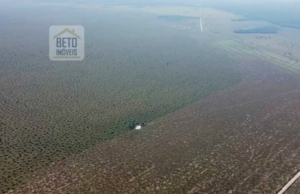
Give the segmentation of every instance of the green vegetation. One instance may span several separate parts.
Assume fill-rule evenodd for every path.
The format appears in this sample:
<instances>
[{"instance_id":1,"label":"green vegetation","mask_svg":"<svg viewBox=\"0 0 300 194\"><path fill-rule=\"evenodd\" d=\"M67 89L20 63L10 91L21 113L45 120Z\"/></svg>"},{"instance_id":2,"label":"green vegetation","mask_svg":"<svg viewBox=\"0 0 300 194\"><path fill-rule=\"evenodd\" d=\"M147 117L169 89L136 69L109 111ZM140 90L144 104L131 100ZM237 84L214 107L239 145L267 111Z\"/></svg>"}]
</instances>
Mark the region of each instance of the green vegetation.
<instances>
[{"instance_id":1,"label":"green vegetation","mask_svg":"<svg viewBox=\"0 0 300 194\"><path fill-rule=\"evenodd\" d=\"M262 34L276 34L278 32L278 28L273 26L268 26L270 27L264 27L251 29L239 30L235 30L234 33L245 34L251 34L255 33L259 34L257 33Z\"/></svg>"},{"instance_id":2,"label":"green vegetation","mask_svg":"<svg viewBox=\"0 0 300 194\"><path fill-rule=\"evenodd\" d=\"M13 19L6 15L0 19L1 31L0 50L0 167L0 187L3 193L31 180L27 186L13 192L18 194L35 193L103 193L161 193L234 193L253 192L270 193L274 192L282 179L291 172L291 164L297 164L298 132L297 120L298 116L297 101L298 97L293 91L299 86L299 76L271 65L273 64L295 73L300 73L300 64L296 61L245 42L227 37L232 35L230 25L224 30L231 17L217 11L209 11L202 13L209 28L204 34L196 30L179 30L172 25L159 21L150 14L137 13L131 14L116 8L111 14L110 9L101 8L101 14L83 10L79 13L65 11L55 14L43 9L42 20L37 13L28 14L16 13ZM48 58L48 28L54 21L63 24L77 24L79 20L86 30L86 56L83 62L51 62ZM198 16L199 9L193 14L182 8L173 11L170 7L164 7L160 14L182 14ZM199 21L189 17L166 19L184 20L180 23L197 23L199 27ZM141 131L131 131L139 122L144 122L148 125ZM177 109L182 109L189 105L187 109L174 113ZM218 35L211 32L220 32ZM77 153L81 154L69 157Z\"/></svg>"},{"instance_id":3,"label":"green vegetation","mask_svg":"<svg viewBox=\"0 0 300 194\"><path fill-rule=\"evenodd\" d=\"M129 120L128 125L129 130L133 130L135 128L136 124L136 122L134 121L130 121Z\"/></svg>"},{"instance_id":4,"label":"green vegetation","mask_svg":"<svg viewBox=\"0 0 300 194\"><path fill-rule=\"evenodd\" d=\"M149 123L158 118L182 108L217 91L239 82L241 78L231 61L225 54L215 58L215 49L207 45L204 39L199 42L189 37L188 32L182 33L161 25L156 19L147 15L121 14L114 16L107 14L62 12L55 14L43 10L43 14L50 15L47 19L34 18L35 12L15 19L13 23L7 23L5 18L0 18L0 23L6 26L1 29L0 50L2 54L0 61L0 131L1 137L0 152L0 188L5 192L18 186L29 173L76 153L79 153L109 139L115 138L131 129L133 122L144 122ZM50 27L57 18L64 18L61 24L83 21L86 31L86 57L82 62L50 62L48 54L48 41L44 41Z\"/></svg>"}]
</instances>

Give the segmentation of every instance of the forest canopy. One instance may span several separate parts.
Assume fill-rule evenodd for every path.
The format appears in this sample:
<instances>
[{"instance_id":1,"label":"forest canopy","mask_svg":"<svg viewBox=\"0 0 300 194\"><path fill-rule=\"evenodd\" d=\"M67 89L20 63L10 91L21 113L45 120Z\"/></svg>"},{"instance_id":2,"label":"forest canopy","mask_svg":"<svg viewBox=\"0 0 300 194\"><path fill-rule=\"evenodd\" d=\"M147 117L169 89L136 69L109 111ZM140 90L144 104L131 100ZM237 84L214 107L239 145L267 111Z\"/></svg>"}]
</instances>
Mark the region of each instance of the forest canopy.
<instances>
[{"instance_id":1,"label":"forest canopy","mask_svg":"<svg viewBox=\"0 0 300 194\"><path fill-rule=\"evenodd\" d=\"M237 30L234 31L234 33L245 34L251 34L255 33L264 34L276 34L278 32L278 28L273 26L271 26L267 27L255 28L251 29Z\"/></svg>"}]
</instances>

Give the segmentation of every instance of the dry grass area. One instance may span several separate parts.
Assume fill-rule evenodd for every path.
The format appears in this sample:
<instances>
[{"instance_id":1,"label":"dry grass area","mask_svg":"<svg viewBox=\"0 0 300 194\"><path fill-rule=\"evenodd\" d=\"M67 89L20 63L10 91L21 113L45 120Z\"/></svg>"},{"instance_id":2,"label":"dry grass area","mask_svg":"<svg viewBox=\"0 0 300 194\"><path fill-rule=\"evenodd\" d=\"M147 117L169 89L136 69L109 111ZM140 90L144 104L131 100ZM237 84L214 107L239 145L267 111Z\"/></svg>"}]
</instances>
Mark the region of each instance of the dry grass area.
<instances>
[{"instance_id":1,"label":"dry grass area","mask_svg":"<svg viewBox=\"0 0 300 194\"><path fill-rule=\"evenodd\" d=\"M92 149L59 162L47 168L33 174L28 184L9 194L42 193L102 193L235 193L273 193L280 189L286 181L290 179L300 166L300 158L298 154L300 142L300 134L298 130L300 126L299 117L300 107L299 76L280 70L274 66L260 60L248 59L239 69L244 75L244 81L235 86L212 95L185 109L166 116L155 121L140 131L132 131L117 139L100 144Z\"/></svg>"}]
</instances>

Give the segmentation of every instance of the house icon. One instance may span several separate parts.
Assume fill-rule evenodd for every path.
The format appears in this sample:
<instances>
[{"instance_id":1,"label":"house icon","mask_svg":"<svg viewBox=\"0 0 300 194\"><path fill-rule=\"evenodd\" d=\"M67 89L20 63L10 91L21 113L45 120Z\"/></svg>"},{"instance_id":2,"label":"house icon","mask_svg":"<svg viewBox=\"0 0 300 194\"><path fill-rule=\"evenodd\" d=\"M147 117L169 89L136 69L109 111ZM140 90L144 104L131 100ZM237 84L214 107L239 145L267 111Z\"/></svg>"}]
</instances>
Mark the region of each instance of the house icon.
<instances>
[{"instance_id":1,"label":"house icon","mask_svg":"<svg viewBox=\"0 0 300 194\"><path fill-rule=\"evenodd\" d=\"M84 28L83 26L75 25L66 26L60 25L54 25L49 27L49 56L50 60L57 61L80 61L84 59L85 48L84 45Z\"/></svg>"},{"instance_id":2,"label":"house icon","mask_svg":"<svg viewBox=\"0 0 300 194\"><path fill-rule=\"evenodd\" d=\"M70 30L69 28L66 28L60 32L53 37L53 39L55 39L62 35L66 33L68 33L74 36L79 39L80 39L80 36L76 34L74 29Z\"/></svg>"}]
</instances>

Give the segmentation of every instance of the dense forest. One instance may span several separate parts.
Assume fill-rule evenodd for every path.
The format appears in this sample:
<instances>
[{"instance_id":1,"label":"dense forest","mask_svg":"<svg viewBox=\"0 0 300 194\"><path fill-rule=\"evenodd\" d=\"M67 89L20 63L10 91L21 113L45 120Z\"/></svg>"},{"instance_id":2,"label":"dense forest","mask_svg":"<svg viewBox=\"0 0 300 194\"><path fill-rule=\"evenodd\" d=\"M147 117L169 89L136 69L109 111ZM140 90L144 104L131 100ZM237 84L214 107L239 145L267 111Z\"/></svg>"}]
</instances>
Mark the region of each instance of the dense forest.
<instances>
[{"instance_id":1,"label":"dense forest","mask_svg":"<svg viewBox=\"0 0 300 194\"><path fill-rule=\"evenodd\" d=\"M240 18L236 19L232 19L231 21L235 22L248 21L253 21L253 19L243 18Z\"/></svg>"},{"instance_id":2,"label":"dense forest","mask_svg":"<svg viewBox=\"0 0 300 194\"><path fill-rule=\"evenodd\" d=\"M115 14L110 12L96 13L82 12L78 13L71 9L67 10L60 8L40 8L25 14L15 11L11 16L3 12L0 20L0 24L5 27L1 28L0 51L2 55L0 59L0 133L1 137L0 150L0 167L1 171L0 182L0 193L8 191L20 185L29 173L74 154L90 148L99 143L115 138L133 128L133 122L144 122L149 123L158 118L184 107L209 95L217 90L221 90L240 81L241 77L235 70L232 60L225 55L206 45L204 40L200 43L191 38L191 32L185 32L171 28L162 21L153 16L146 14ZM54 62L49 60L48 51L48 41L49 26L53 25L53 21L57 24L76 24L85 26L85 59L80 62ZM48 14L45 18L35 17L42 14Z\"/></svg>"},{"instance_id":3,"label":"dense forest","mask_svg":"<svg viewBox=\"0 0 300 194\"><path fill-rule=\"evenodd\" d=\"M227 3L212 4L215 8L231 12L235 14L242 15L244 18L252 20L261 20L265 21L285 27L297 28L300 29L300 2L270 2L252 3L254 2L248 3L241 3L234 2L236 3L225 2Z\"/></svg>"},{"instance_id":4,"label":"dense forest","mask_svg":"<svg viewBox=\"0 0 300 194\"><path fill-rule=\"evenodd\" d=\"M278 28L271 26L269 27L253 28L253 29L237 30L234 31L234 33L243 34L254 34L252 33L259 34L276 34L278 32Z\"/></svg>"},{"instance_id":5,"label":"dense forest","mask_svg":"<svg viewBox=\"0 0 300 194\"><path fill-rule=\"evenodd\" d=\"M254 192L270 193L279 189L300 161L297 152L300 136L298 132L299 100L298 92L300 67L297 61L244 41L249 36L223 33L234 30L229 16L213 9L203 13L196 5L191 8L198 14L189 13L183 6L181 14L190 16L168 15L180 12L181 8L174 11L173 7L161 6L164 11L155 16L152 7L143 13L138 11L126 12L133 7L106 7L107 4L122 4L121 0L109 1L95 9L72 6L52 6L22 7L21 0L15 0L19 7L0 8L0 125L0 194L30 183L26 192L33 194L45 189L52 193L77 193L68 189L79 189L78 193L109 193L113 190L119 193L141 193L136 188L155 194L159 190L164 193L186 193L190 191L200 193L233 193ZM83 25L85 29L85 60L73 62L49 60L49 26L66 25ZM243 8L229 4L219 8L231 11L244 16L232 21L239 22L260 19L285 26L297 27L297 12L287 12L288 6L278 10L275 5L256 7L252 5ZM234 33L277 33L278 28L271 26L251 29L236 29ZM207 31L199 33L199 19L202 15L205 19ZM276 40L278 35L254 35L258 39ZM134 130L137 123L146 123L141 130ZM139 5L137 0L133 0L128 3L135 8ZM73 4L84 5L84 0L78 0ZM32 0L36 2L50 2L50 0ZM282 158L292 158L287 162L282 162ZM183 27L193 25L195 29ZM38 185L31 186L31 180ZM155 0L152 5L161 1Z\"/></svg>"},{"instance_id":6,"label":"dense forest","mask_svg":"<svg viewBox=\"0 0 300 194\"><path fill-rule=\"evenodd\" d=\"M184 16L178 15L160 15L162 16L157 16L158 19L161 19L169 21L180 21L190 19L199 19L199 17Z\"/></svg>"}]
</instances>

